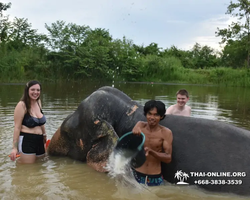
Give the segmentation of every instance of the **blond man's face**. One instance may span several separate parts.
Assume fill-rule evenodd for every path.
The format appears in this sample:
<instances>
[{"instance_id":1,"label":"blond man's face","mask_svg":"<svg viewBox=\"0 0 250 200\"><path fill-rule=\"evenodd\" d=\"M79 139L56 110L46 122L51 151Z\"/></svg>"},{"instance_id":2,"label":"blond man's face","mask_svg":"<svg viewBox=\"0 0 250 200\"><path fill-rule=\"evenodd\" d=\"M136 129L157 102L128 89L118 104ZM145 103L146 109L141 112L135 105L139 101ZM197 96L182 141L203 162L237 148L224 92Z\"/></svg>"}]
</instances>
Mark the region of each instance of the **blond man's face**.
<instances>
[{"instance_id":1,"label":"blond man's face","mask_svg":"<svg viewBox=\"0 0 250 200\"><path fill-rule=\"evenodd\" d=\"M188 96L179 94L177 96L177 103L180 107L184 107L188 101L190 99L186 97Z\"/></svg>"}]
</instances>

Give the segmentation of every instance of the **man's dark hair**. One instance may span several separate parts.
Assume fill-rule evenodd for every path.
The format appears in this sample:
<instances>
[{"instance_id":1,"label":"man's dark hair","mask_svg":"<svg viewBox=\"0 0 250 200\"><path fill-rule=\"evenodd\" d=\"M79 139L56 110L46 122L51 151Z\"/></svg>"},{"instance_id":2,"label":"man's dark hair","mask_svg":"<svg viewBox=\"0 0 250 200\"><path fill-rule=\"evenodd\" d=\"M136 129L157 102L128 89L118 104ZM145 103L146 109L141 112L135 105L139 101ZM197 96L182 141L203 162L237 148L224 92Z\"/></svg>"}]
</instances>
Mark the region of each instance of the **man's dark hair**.
<instances>
[{"instance_id":1,"label":"man's dark hair","mask_svg":"<svg viewBox=\"0 0 250 200\"><path fill-rule=\"evenodd\" d=\"M144 115L146 116L148 112L154 108L158 109L157 110L157 113L160 115L161 119L161 120L165 118L166 108L165 109L165 104L163 102L155 100L151 100L147 102L146 102L144 106Z\"/></svg>"},{"instance_id":2,"label":"man's dark hair","mask_svg":"<svg viewBox=\"0 0 250 200\"><path fill-rule=\"evenodd\" d=\"M184 95L188 98L189 98L189 95L187 90L186 89L182 89L178 91L177 90L176 96L179 95L177 94Z\"/></svg>"}]
</instances>

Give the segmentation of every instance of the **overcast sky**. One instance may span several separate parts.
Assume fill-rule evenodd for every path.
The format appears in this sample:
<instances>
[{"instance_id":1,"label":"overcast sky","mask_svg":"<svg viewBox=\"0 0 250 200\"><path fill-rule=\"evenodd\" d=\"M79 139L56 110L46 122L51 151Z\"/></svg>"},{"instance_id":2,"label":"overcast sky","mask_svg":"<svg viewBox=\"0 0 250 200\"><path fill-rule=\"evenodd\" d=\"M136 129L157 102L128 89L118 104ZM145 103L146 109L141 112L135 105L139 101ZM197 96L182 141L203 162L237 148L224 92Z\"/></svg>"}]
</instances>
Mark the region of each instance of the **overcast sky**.
<instances>
[{"instance_id":1,"label":"overcast sky","mask_svg":"<svg viewBox=\"0 0 250 200\"><path fill-rule=\"evenodd\" d=\"M122 39L123 35L128 39L132 39L134 44L146 46L153 42L157 43L161 48L170 48L173 44L180 49L187 50L193 47L196 42L202 45L207 45L218 50L220 38L215 37L215 32L218 28L225 28L230 22L230 18L225 13L230 0L66 0L0 0L1 2L6 3L11 2L13 6L4 14L9 14L11 18L15 17L22 18L27 18L29 23L31 23L33 28L38 29L38 33L47 33L45 27L45 23L50 24L59 20L67 21L65 23L74 23L78 25L88 25L91 29L98 28L107 28L114 39Z\"/></svg>"}]
</instances>

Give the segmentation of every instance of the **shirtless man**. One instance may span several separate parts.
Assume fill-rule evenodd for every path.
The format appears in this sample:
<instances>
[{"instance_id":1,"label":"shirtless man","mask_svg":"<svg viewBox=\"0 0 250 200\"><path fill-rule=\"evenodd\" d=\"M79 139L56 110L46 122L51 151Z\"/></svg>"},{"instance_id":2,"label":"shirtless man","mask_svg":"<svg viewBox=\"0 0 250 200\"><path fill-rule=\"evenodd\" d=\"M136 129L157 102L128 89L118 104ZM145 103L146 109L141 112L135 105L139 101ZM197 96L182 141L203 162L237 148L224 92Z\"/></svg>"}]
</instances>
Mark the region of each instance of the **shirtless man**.
<instances>
[{"instance_id":1,"label":"shirtless man","mask_svg":"<svg viewBox=\"0 0 250 200\"><path fill-rule=\"evenodd\" d=\"M142 184L146 184L149 186L157 186L163 184L163 177L161 174L161 162L170 163L172 155L172 144L173 138L171 130L163 126L159 125L160 120L164 119L166 110L165 109L165 104L160 101L151 100L146 102L144 108L144 115L146 116L147 122L139 121L135 126L132 131L135 134L139 134L143 132L145 136L144 151L145 149L146 160L144 164L140 167L132 170L135 178L138 182Z\"/></svg>"},{"instance_id":2,"label":"shirtless man","mask_svg":"<svg viewBox=\"0 0 250 200\"><path fill-rule=\"evenodd\" d=\"M191 107L186 105L189 99L189 95L187 91L188 90L182 89L176 93L177 99L177 104L173 105L172 105L167 109L166 114L179 115L186 116L190 116L191 114Z\"/></svg>"}]
</instances>

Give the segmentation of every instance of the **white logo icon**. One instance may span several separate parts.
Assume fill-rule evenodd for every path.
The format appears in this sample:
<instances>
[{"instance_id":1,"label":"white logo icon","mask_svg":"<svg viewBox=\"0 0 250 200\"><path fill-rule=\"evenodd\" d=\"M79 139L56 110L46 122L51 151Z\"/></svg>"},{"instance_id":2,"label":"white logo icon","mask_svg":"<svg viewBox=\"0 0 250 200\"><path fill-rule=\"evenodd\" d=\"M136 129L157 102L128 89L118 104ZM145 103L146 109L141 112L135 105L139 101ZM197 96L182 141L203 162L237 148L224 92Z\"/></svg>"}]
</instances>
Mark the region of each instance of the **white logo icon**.
<instances>
[{"instance_id":1,"label":"white logo icon","mask_svg":"<svg viewBox=\"0 0 250 200\"><path fill-rule=\"evenodd\" d=\"M176 179L180 182L177 182L177 184L183 185L186 184L190 184L188 183L183 181L186 180L190 177L189 176L187 173L183 172L181 171L183 170L179 170L179 172L177 169L177 173L176 171L174 178L178 178Z\"/></svg>"}]
</instances>

